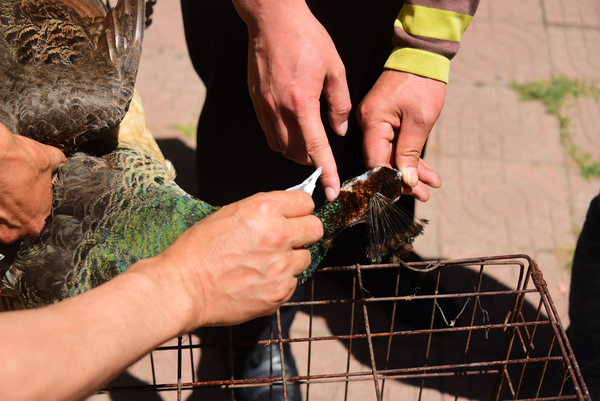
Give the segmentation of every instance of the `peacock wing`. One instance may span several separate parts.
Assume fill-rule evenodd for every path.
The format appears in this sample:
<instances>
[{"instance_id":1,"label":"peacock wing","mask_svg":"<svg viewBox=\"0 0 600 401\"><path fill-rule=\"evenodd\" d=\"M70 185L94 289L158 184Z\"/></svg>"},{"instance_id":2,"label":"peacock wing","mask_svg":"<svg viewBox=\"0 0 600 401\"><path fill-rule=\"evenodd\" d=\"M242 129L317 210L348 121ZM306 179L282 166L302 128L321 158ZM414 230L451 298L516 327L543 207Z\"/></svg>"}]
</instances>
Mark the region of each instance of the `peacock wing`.
<instances>
[{"instance_id":1,"label":"peacock wing","mask_svg":"<svg viewBox=\"0 0 600 401\"><path fill-rule=\"evenodd\" d=\"M145 0L120 0L114 8L108 9L101 0L1 0L0 5L0 50L4 56L0 59L0 121L13 132L59 148L69 154L87 141L98 138L119 124L127 111L132 95L140 58L145 21Z\"/></svg>"}]
</instances>

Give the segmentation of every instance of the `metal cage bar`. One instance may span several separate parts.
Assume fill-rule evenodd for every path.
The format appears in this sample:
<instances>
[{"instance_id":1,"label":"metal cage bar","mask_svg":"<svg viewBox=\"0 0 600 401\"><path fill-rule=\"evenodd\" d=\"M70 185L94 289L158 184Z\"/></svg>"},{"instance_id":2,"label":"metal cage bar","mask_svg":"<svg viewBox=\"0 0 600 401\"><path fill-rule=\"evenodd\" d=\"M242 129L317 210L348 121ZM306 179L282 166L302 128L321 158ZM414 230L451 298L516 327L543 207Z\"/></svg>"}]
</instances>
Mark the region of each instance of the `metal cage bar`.
<instances>
[{"instance_id":1,"label":"metal cage bar","mask_svg":"<svg viewBox=\"0 0 600 401\"><path fill-rule=\"evenodd\" d=\"M201 333L160 346L150 354L147 377L134 383L112 383L101 390L99 394L120 395L122 400L134 392L154 392L160 398L186 399L186 395L210 389L223 392L226 398L235 399L234 387L246 386L282 386L286 395L290 385L300 385L307 401L334 386L341 385L337 393L343 400L364 399L367 390L373 400L394 399L401 390L403 399L425 399L428 392L447 394L456 399L591 400L583 378L543 276L536 262L526 255L503 255L468 259L453 259L425 262L329 267L318 270L310 283L306 301L288 303L284 306L298 307L307 319L306 328L289 338L283 338L279 311L271 322L271 339L262 341L234 341L231 330L226 334L211 337ZM268 344L284 360L283 344L289 343L295 355L304 355L297 376L288 376L284 370L281 377L269 377L247 380L234 376L234 354L244 347ZM175 351L176 367L175 380L163 379L157 366L159 355ZM199 368L209 351L223 352L216 362L224 372L219 376L216 364L209 379ZM514 277L515 281L509 285L493 278L501 272L503 277ZM2 298L0 308L12 309L12 300ZM327 360L340 360L338 364L324 365ZM346 352L332 351L340 345L346 348ZM200 353L199 367L193 366ZM273 336L275 323L279 335ZM184 363L184 354L191 359Z\"/></svg>"}]
</instances>

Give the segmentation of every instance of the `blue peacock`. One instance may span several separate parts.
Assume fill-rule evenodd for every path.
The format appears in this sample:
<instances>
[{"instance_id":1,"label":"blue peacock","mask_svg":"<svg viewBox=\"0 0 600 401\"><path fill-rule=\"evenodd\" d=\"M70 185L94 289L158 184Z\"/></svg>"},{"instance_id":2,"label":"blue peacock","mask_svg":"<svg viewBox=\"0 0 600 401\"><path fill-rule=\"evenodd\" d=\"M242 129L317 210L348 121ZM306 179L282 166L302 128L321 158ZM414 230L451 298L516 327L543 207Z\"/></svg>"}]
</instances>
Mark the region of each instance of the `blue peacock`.
<instances>
[{"instance_id":1,"label":"blue peacock","mask_svg":"<svg viewBox=\"0 0 600 401\"><path fill-rule=\"evenodd\" d=\"M17 296L26 308L39 307L72 297L108 281L141 259L156 255L168 247L178 236L197 222L219 209L189 195L175 183L173 171L150 136L134 86L146 17L144 0L120 0L113 9L98 0L0 0L0 51L10 56L0 60L0 121L13 132L61 148L70 158L61 166L54 187L53 209L41 233L9 245L0 245L0 288L3 294ZM413 239L422 232L425 221L412 222L393 206L401 194L401 173L390 168L378 167L344 183L338 198L315 211L323 223L325 233L321 240L309 246L312 258L310 267L298 277L300 283L305 282L319 265L337 234L347 227L363 222L371 225L371 257L377 262L388 253L392 258L403 257L411 248Z\"/></svg>"}]
</instances>

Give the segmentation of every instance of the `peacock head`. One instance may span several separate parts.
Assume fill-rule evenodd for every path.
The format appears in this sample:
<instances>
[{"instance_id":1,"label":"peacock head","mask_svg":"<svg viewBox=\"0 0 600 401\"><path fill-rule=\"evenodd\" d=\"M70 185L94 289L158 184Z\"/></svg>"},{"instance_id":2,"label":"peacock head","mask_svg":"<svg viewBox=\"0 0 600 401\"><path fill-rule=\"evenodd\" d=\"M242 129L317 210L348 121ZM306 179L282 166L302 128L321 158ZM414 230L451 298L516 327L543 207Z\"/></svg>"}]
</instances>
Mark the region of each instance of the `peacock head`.
<instances>
[{"instance_id":1,"label":"peacock head","mask_svg":"<svg viewBox=\"0 0 600 401\"><path fill-rule=\"evenodd\" d=\"M400 207L397 203L402 194L402 175L400 171L387 167L376 167L357 177L343 183L339 197L333 202L338 206L337 214L342 217L334 236L344 229L359 223L364 223L368 224L369 240L369 248L367 252L372 262L381 262L384 258L396 261L407 256L412 249L414 238L422 233L427 220L416 218Z\"/></svg>"},{"instance_id":2,"label":"peacock head","mask_svg":"<svg viewBox=\"0 0 600 401\"><path fill-rule=\"evenodd\" d=\"M394 204L401 197L402 182L401 178L402 174L400 171L383 166L379 166L372 169L359 176L344 182L341 188L339 196L334 203L338 203L341 207L340 214L345 217L346 221L342 223L344 227L349 227L359 223L368 223L369 217L374 206L376 207L384 202L388 205ZM379 212L384 211L380 207Z\"/></svg>"}]
</instances>

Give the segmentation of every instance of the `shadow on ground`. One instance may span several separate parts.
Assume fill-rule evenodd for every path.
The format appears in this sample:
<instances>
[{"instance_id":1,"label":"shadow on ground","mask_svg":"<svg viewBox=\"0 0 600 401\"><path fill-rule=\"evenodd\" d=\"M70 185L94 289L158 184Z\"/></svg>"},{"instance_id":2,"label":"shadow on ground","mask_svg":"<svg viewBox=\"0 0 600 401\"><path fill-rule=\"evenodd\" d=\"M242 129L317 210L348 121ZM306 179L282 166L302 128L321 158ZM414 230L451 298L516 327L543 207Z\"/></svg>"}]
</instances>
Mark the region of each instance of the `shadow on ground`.
<instances>
[{"instance_id":1,"label":"shadow on ground","mask_svg":"<svg viewBox=\"0 0 600 401\"><path fill-rule=\"evenodd\" d=\"M392 339L388 358L388 337L373 338L373 347L377 369L395 369L428 366L439 366L478 362L482 363L481 373L462 376L440 376L426 379L418 378L399 379L408 385L438 390L440 392L476 400L489 400L494 392L498 374L482 373L500 367L484 365L490 361L506 360L507 331L501 329L489 330L466 330L432 334L419 334L418 330L428 329L433 321L433 328L462 327L486 323L503 324L509 317L517 296L513 294L508 296L497 295L482 297L476 303L473 297L440 300L438 309L431 300L409 300L398 302L393 316L393 301L369 302L367 306L371 333L384 333L392 331L413 331L411 335L396 335ZM177 182L191 194L196 193L195 151L176 139L163 139L158 142L166 157L172 161L178 173ZM314 300L351 299L354 276L352 272L319 273L316 278ZM439 294L458 294L475 292L479 276L479 270L460 266L441 268ZM230 380L228 347L204 349L196 374L197 381ZM550 326L540 326L534 333L522 331L513 339L510 360L525 357L523 344L527 344L527 336L534 334L534 348L529 357L546 356L551 348L553 333ZM350 333L352 317L351 304L332 304L314 307L313 313L324 318L332 335L346 335ZM399 296L434 294L438 271L423 273L400 269ZM399 269L365 270L363 277L367 297L380 297L393 296ZM526 368L519 398L531 395L540 379L542 366L529 363ZM197 399L224 400L231 399L231 390L217 388L198 388L186 399L193 400ZM203 328L195 332L203 343L227 342L229 337L228 328ZM555 383L562 372L562 363L552 361L542 387L547 393L556 395ZM351 352L354 358L366 366L372 366L367 340L353 340ZM517 287L509 288L484 272L481 281L481 291L512 291ZM113 400L162 400L161 396L154 393L116 393L111 395ZM363 304L357 303L354 312L354 333L365 333ZM539 297L532 302L526 301L522 309L523 318L527 321L535 320L539 304ZM141 381L125 371L112 385L144 385ZM523 364L508 365L508 372L515 387L523 369ZM505 379L499 398L512 398ZM345 347L349 347L349 340L341 340ZM307 305L301 309L310 314L310 309ZM556 355L556 345L551 352ZM439 373L449 372L440 368Z\"/></svg>"}]
</instances>

